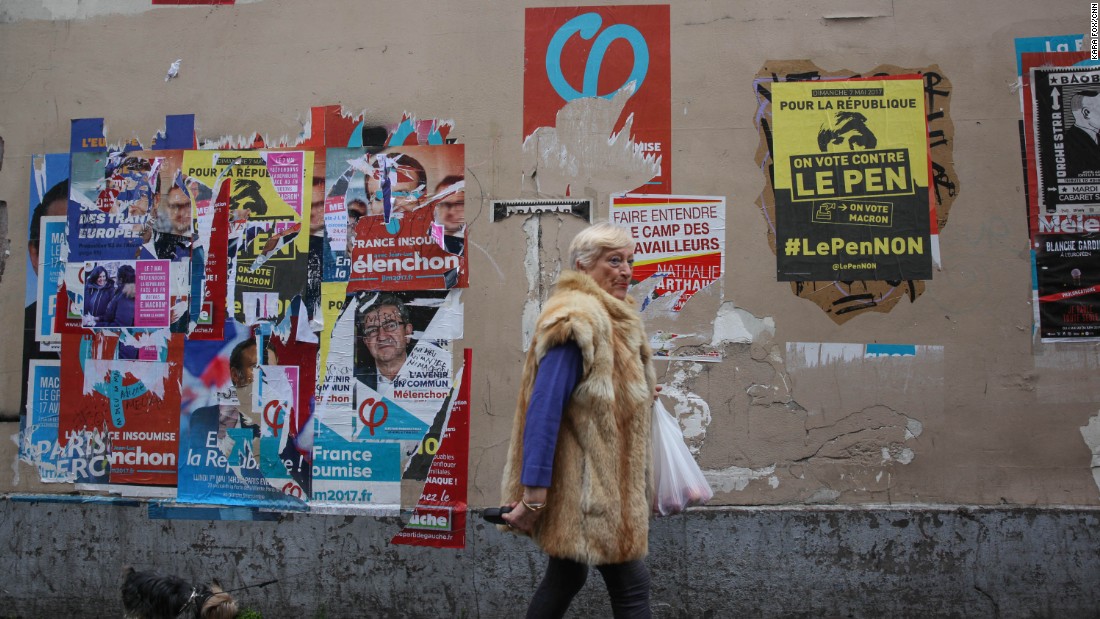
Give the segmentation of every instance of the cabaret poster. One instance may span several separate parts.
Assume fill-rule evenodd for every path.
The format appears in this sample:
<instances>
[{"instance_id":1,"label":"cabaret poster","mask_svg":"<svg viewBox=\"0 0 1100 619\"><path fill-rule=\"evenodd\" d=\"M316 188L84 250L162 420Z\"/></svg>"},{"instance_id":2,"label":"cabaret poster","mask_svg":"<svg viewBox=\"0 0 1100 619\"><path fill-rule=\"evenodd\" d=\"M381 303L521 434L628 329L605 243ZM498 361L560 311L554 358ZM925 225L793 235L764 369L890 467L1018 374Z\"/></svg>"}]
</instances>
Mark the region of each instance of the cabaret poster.
<instances>
[{"instance_id":1,"label":"cabaret poster","mask_svg":"<svg viewBox=\"0 0 1100 619\"><path fill-rule=\"evenodd\" d=\"M671 190L672 150L671 146L670 9L669 5L627 5L594 7L543 7L526 9L525 17L523 119L524 141L542 127L557 127L558 113L572 101L585 98L611 98L621 91L631 92L613 128L615 134L628 127L637 153L662 159L659 173L636 191L667 193Z\"/></svg>"},{"instance_id":2,"label":"cabaret poster","mask_svg":"<svg viewBox=\"0 0 1100 619\"><path fill-rule=\"evenodd\" d=\"M1093 216L1100 215L1100 145L1097 140L1100 129L1100 67L1032 67L1030 80L1032 118L1036 159L1038 211L1041 215L1069 218L1086 216L1095 223Z\"/></svg>"},{"instance_id":3,"label":"cabaret poster","mask_svg":"<svg viewBox=\"0 0 1100 619\"><path fill-rule=\"evenodd\" d=\"M772 95L774 172L776 212L777 277L781 281L888 280L932 279L932 251L930 235L929 158L922 78L905 76L895 79L862 79L774 83Z\"/></svg>"},{"instance_id":4,"label":"cabaret poster","mask_svg":"<svg viewBox=\"0 0 1100 619\"><path fill-rule=\"evenodd\" d=\"M725 197L676 196L628 194L611 197L610 215L612 223L629 229L636 243L633 277L637 281L643 281L652 277L660 278L654 290L655 296L677 295L672 309L677 312L696 293L720 279L724 260L725 220Z\"/></svg>"}]
</instances>

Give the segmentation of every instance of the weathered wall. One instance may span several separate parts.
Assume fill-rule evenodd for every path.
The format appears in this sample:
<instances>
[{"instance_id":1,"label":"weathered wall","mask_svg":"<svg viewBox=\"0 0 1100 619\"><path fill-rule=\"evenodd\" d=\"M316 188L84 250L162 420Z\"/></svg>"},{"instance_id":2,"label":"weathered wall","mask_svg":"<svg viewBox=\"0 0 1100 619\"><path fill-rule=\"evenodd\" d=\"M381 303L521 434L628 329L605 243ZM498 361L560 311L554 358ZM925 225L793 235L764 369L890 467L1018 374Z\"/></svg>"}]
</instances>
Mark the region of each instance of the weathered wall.
<instances>
[{"instance_id":1,"label":"weathered wall","mask_svg":"<svg viewBox=\"0 0 1100 619\"><path fill-rule=\"evenodd\" d=\"M651 320L650 327L689 333L723 351L721 364L667 363L658 368L670 407L677 411L717 492L714 505L808 504L1100 505L1093 454L1100 454L1100 345L1032 343L1028 246L1017 122L1020 117L1012 39L1088 31L1088 4L1066 0L1046 2L833 1L786 4L676 2L671 10L674 193L727 196L725 275L721 283L695 296L680 315ZM521 5L495 0L455 3L413 1L390 5L320 1L265 0L234 7L168 7L124 14L98 15L93 1L87 14L66 13L49 2L14 3L0 13L0 125L3 149L0 198L6 201L11 254L0 282L0 315L21 316L28 170L30 154L66 150L71 118L105 116L111 141L137 136L147 143L167 114L196 113L200 138L245 134L297 135L312 105L340 104L377 122L396 122L403 112L454 120L454 136L465 145L471 209L470 289L466 295L465 345L475 350L471 443L471 503L481 506L495 503L517 387L525 305L553 280L580 220L550 215L488 223L488 200L528 197L521 137L524 15ZM752 78L768 60L807 59L826 70L937 66L952 83L953 155L961 189L940 237L943 265L918 299L838 324L777 280L763 217L754 204L765 182L753 159L758 143ZM922 355L881 364L822 352L821 344L901 343L919 345ZM695 536L672 530L718 532L758 526L707 515L658 525L667 548L690 546ZM16 411L21 370L16 355L0 355L0 410ZM0 475L2 491L34 491L33 470L15 463L14 444L5 441L1 452L16 470ZM861 527L870 543L899 516L842 512L842 527ZM937 553L991 531L961 511ZM811 579L835 566L811 559L792 599L812 595ZM1026 577L989 558L984 547L959 553L1004 570L1003 583ZM1073 554L1098 545L1084 532L1057 542ZM599 201L598 217L606 220L609 185L596 175L591 190ZM166 532L203 539L202 524L164 524ZM1004 522L1014 543L1042 549L1041 541ZM908 561L958 567L953 557L915 553ZM11 534L22 505L5 504L6 533ZM339 519L294 516L319 532ZM170 62L182 58L180 78L163 81ZM990 613L976 597L960 616ZM1015 549L991 541L996 558L1008 560ZM519 547L505 549L522 557L525 579L534 561ZM1095 561L1065 570L1096 577ZM945 571L928 587L958 586ZM771 607L779 614L818 613L794 607ZM736 579L765 565L746 563ZM35 519L60 515L38 506ZM1058 615L1033 603L1035 615ZM9 341L19 328L7 323Z\"/></svg>"},{"instance_id":2,"label":"weathered wall","mask_svg":"<svg viewBox=\"0 0 1100 619\"><path fill-rule=\"evenodd\" d=\"M903 508L852 509L830 507L707 510L656 520L651 530L652 608L656 617L1060 617L1095 617L1100 598L1095 582L1100 566L1096 545L1097 511L1065 509L946 508L930 510ZM227 590L277 580L264 587L237 591L238 602L269 617L515 617L523 611L545 567L545 557L524 540L481 523L471 526L468 548L458 551L392 546L387 541L400 522L391 518L286 515L278 521L151 520L144 506L94 505L2 501L0 505L0 532L6 541L0 569L16 578L0 588L0 602L26 617L118 617L121 610L116 588L120 565L160 565L197 581L216 575ZM573 604L572 617L608 617L611 613L600 576L594 571ZM81 531L78 544L55 531Z\"/></svg>"}]
</instances>

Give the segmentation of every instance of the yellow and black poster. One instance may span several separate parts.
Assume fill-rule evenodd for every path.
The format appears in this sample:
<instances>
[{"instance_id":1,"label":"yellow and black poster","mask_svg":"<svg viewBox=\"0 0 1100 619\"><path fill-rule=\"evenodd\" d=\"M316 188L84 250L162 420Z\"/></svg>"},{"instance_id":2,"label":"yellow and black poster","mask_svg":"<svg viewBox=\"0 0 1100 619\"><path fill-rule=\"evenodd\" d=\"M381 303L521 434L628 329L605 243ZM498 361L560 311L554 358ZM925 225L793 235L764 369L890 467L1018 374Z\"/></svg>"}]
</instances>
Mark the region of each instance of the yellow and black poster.
<instances>
[{"instance_id":1,"label":"yellow and black poster","mask_svg":"<svg viewBox=\"0 0 1100 619\"><path fill-rule=\"evenodd\" d=\"M777 278L781 281L825 281L931 279L932 249L930 236L929 159L922 78L914 77L775 83L772 92L774 173L776 220Z\"/></svg>"}]
</instances>

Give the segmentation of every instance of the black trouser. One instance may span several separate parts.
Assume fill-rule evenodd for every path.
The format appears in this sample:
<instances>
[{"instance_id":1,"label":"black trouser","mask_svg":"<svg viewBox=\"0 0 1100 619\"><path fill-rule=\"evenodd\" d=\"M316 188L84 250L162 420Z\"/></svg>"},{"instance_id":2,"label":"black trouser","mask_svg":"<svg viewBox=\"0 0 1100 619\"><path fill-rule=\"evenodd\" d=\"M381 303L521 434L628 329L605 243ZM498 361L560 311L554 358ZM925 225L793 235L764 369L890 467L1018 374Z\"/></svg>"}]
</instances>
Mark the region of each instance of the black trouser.
<instances>
[{"instance_id":1,"label":"black trouser","mask_svg":"<svg viewBox=\"0 0 1100 619\"><path fill-rule=\"evenodd\" d=\"M572 560L550 557L545 575L534 595L526 615L527 619L560 618L564 616L573 598L585 584L589 566ZM652 616L649 605L650 589L650 579L648 570L642 559L629 562L595 566L604 578L610 597L614 619L647 619Z\"/></svg>"}]
</instances>

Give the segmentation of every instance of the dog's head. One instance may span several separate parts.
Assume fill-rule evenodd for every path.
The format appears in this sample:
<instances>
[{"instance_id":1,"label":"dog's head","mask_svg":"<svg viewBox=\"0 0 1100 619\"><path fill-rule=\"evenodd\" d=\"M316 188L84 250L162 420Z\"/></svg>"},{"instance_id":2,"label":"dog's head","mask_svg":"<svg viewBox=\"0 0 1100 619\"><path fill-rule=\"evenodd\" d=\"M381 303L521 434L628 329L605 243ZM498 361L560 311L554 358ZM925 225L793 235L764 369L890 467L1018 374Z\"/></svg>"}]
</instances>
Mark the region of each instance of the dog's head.
<instances>
[{"instance_id":1,"label":"dog's head","mask_svg":"<svg viewBox=\"0 0 1100 619\"><path fill-rule=\"evenodd\" d=\"M209 586L205 586L199 597L206 596L199 606L199 612L196 616L202 619L232 619L236 617L239 611L237 603L233 597L224 591L218 582L214 581Z\"/></svg>"}]
</instances>

